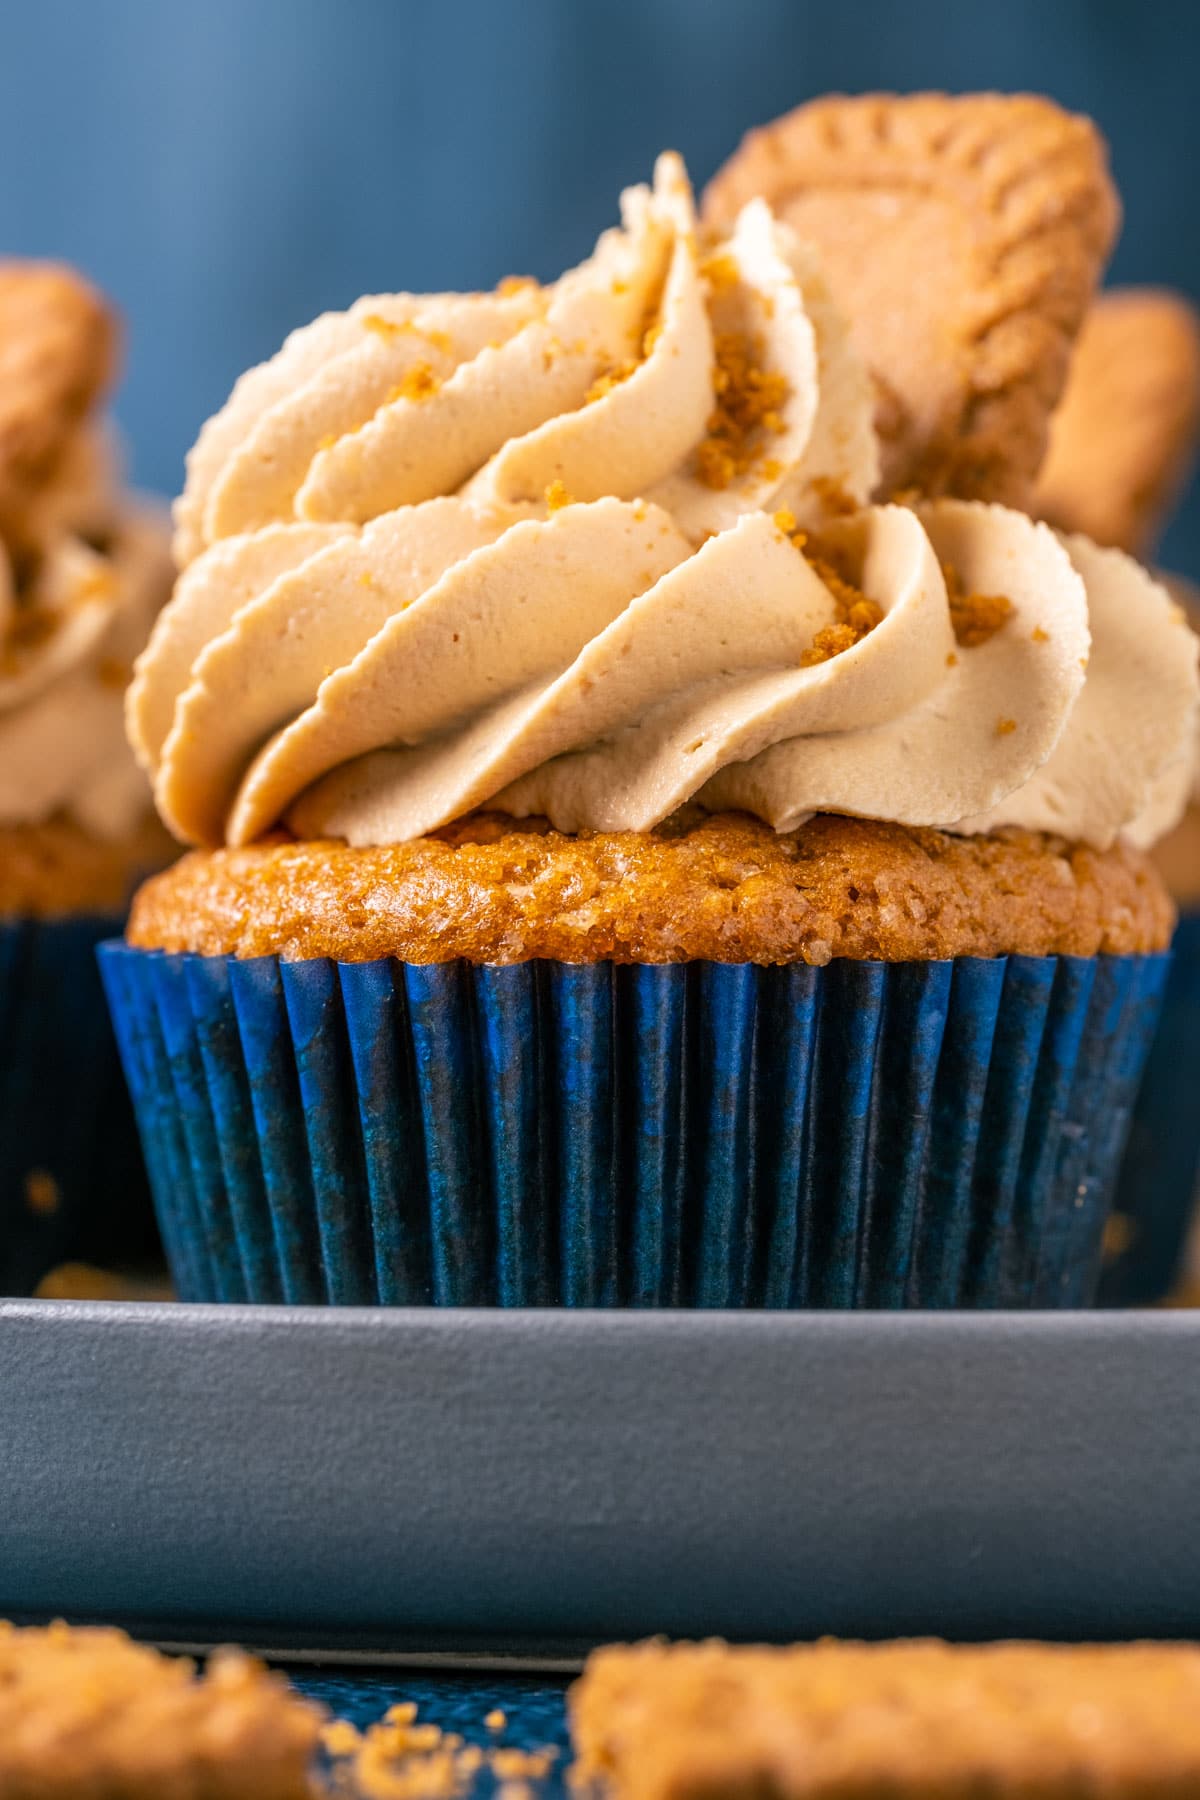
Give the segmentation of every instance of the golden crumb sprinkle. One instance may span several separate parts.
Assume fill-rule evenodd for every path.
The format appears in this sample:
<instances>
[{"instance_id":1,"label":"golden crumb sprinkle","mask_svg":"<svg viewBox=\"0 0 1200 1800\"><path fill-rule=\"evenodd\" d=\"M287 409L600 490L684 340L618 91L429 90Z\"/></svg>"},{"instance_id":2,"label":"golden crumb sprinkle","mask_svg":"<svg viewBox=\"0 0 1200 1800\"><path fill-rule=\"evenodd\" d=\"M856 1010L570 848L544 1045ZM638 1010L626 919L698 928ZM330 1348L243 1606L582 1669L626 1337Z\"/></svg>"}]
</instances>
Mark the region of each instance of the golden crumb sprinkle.
<instances>
[{"instance_id":1,"label":"golden crumb sprinkle","mask_svg":"<svg viewBox=\"0 0 1200 1800\"><path fill-rule=\"evenodd\" d=\"M321 1730L320 1739L322 1746L329 1755L336 1757L353 1754L362 1742L361 1732L350 1722L343 1719L336 1719L325 1724Z\"/></svg>"},{"instance_id":2,"label":"golden crumb sprinkle","mask_svg":"<svg viewBox=\"0 0 1200 1800\"><path fill-rule=\"evenodd\" d=\"M765 453L764 437L784 430L782 411L791 391L784 375L762 368L763 348L760 340L740 331L718 332L714 340L715 367L713 381L716 405L708 421L706 436L695 453L697 478L712 490L723 490L762 461Z\"/></svg>"},{"instance_id":3,"label":"golden crumb sprinkle","mask_svg":"<svg viewBox=\"0 0 1200 1800\"><path fill-rule=\"evenodd\" d=\"M829 475L817 475L810 480L809 487L827 513L837 516L847 516L859 510L858 503L841 482Z\"/></svg>"},{"instance_id":4,"label":"golden crumb sprinkle","mask_svg":"<svg viewBox=\"0 0 1200 1800\"><path fill-rule=\"evenodd\" d=\"M549 511L554 512L575 504L574 498L568 491L560 478L556 478L544 489L544 500Z\"/></svg>"},{"instance_id":5,"label":"golden crumb sprinkle","mask_svg":"<svg viewBox=\"0 0 1200 1800\"><path fill-rule=\"evenodd\" d=\"M55 1177L44 1169L37 1168L29 1171L25 1179L25 1204L28 1211L35 1216L42 1217L51 1216L58 1212L61 1204L61 1191Z\"/></svg>"},{"instance_id":6,"label":"golden crumb sprinkle","mask_svg":"<svg viewBox=\"0 0 1200 1800\"><path fill-rule=\"evenodd\" d=\"M1014 719L1007 717L999 717L996 724L996 734L1001 737L1011 735L1017 730L1017 723Z\"/></svg>"},{"instance_id":7,"label":"golden crumb sprinkle","mask_svg":"<svg viewBox=\"0 0 1200 1800\"><path fill-rule=\"evenodd\" d=\"M946 562L942 567L953 629L959 645L966 648L976 648L982 646L1004 627L1015 610L1010 599L1001 595L983 595L966 592L956 568Z\"/></svg>"},{"instance_id":8,"label":"golden crumb sprinkle","mask_svg":"<svg viewBox=\"0 0 1200 1800\"><path fill-rule=\"evenodd\" d=\"M391 339L410 332L414 329L411 321L392 321L377 313L370 313L363 317L362 322L365 330L386 339Z\"/></svg>"},{"instance_id":9,"label":"golden crumb sprinkle","mask_svg":"<svg viewBox=\"0 0 1200 1800\"><path fill-rule=\"evenodd\" d=\"M949 652L946 657L946 664L947 668L953 668L958 666L959 660L955 652Z\"/></svg>"},{"instance_id":10,"label":"golden crumb sprinkle","mask_svg":"<svg viewBox=\"0 0 1200 1800\"><path fill-rule=\"evenodd\" d=\"M91 569L80 582L73 598L78 602L109 597L116 591L116 574L112 568L107 566Z\"/></svg>"},{"instance_id":11,"label":"golden crumb sprinkle","mask_svg":"<svg viewBox=\"0 0 1200 1800\"><path fill-rule=\"evenodd\" d=\"M0 677L9 676L19 673L24 662L53 639L63 623L64 614L57 609L28 603L18 606L0 648Z\"/></svg>"},{"instance_id":12,"label":"golden crumb sprinkle","mask_svg":"<svg viewBox=\"0 0 1200 1800\"><path fill-rule=\"evenodd\" d=\"M656 315L659 303L657 297L646 308L637 337L637 354L603 369L592 382L584 397L584 405L589 405L601 399L628 380L651 355L662 333L663 325ZM613 292L624 291L625 284L615 283ZM585 346L581 345L576 349L581 351Z\"/></svg>"},{"instance_id":13,"label":"golden crumb sprinkle","mask_svg":"<svg viewBox=\"0 0 1200 1800\"><path fill-rule=\"evenodd\" d=\"M1039 625L1033 628L1031 634L1032 641L1039 643L1045 643L1050 641L1050 635Z\"/></svg>"},{"instance_id":14,"label":"golden crumb sprinkle","mask_svg":"<svg viewBox=\"0 0 1200 1800\"><path fill-rule=\"evenodd\" d=\"M633 361L626 360L601 372L591 384L584 397L584 404L589 405L603 398L616 387L624 383L634 373L637 366Z\"/></svg>"},{"instance_id":15,"label":"golden crumb sprinkle","mask_svg":"<svg viewBox=\"0 0 1200 1800\"><path fill-rule=\"evenodd\" d=\"M1105 1262L1110 1262L1123 1255L1131 1248L1138 1235L1137 1220L1127 1213L1113 1212L1105 1223L1102 1241L1102 1257Z\"/></svg>"},{"instance_id":16,"label":"golden crumb sprinkle","mask_svg":"<svg viewBox=\"0 0 1200 1800\"><path fill-rule=\"evenodd\" d=\"M441 382L428 362L420 361L410 366L401 379L387 394L385 404L390 404L402 400L418 402L429 398L440 389Z\"/></svg>"},{"instance_id":17,"label":"golden crumb sprinkle","mask_svg":"<svg viewBox=\"0 0 1200 1800\"><path fill-rule=\"evenodd\" d=\"M497 1793L549 1774L556 1752L552 1749L523 1750L507 1747L491 1748L465 1743L460 1733L442 1731L435 1723L416 1724L417 1707L410 1702L390 1706L382 1720L369 1726L362 1734L344 1720L327 1727L321 1736L324 1747L333 1764L334 1791L359 1793L366 1800L465 1800L480 1773L487 1773ZM508 1722L503 1710L496 1709L484 1720L489 1730L501 1730Z\"/></svg>"},{"instance_id":18,"label":"golden crumb sprinkle","mask_svg":"<svg viewBox=\"0 0 1200 1800\"><path fill-rule=\"evenodd\" d=\"M535 278L529 276L509 275L501 280L496 289L497 296L506 297L514 296L531 289L537 290L539 284Z\"/></svg>"},{"instance_id":19,"label":"golden crumb sprinkle","mask_svg":"<svg viewBox=\"0 0 1200 1800\"><path fill-rule=\"evenodd\" d=\"M735 259L728 250L719 250L706 257L700 265L700 274L707 283L712 294L717 295L736 287L740 279L739 270Z\"/></svg>"},{"instance_id":20,"label":"golden crumb sprinkle","mask_svg":"<svg viewBox=\"0 0 1200 1800\"><path fill-rule=\"evenodd\" d=\"M882 607L863 593L834 556L801 531L792 531L791 539L832 596L835 609L835 622L817 632L811 645L801 656L800 667L813 667L832 659L853 647L875 629L885 616ZM791 514L776 514L776 524L782 516Z\"/></svg>"},{"instance_id":21,"label":"golden crumb sprinkle","mask_svg":"<svg viewBox=\"0 0 1200 1800\"><path fill-rule=\"evenodd\" d=\"M99 657L96 666L96 676L101 685L115 692L123 692L130 682L132 675L131 665L124 659L110 655Z\"/></svg>"}]
</instances>

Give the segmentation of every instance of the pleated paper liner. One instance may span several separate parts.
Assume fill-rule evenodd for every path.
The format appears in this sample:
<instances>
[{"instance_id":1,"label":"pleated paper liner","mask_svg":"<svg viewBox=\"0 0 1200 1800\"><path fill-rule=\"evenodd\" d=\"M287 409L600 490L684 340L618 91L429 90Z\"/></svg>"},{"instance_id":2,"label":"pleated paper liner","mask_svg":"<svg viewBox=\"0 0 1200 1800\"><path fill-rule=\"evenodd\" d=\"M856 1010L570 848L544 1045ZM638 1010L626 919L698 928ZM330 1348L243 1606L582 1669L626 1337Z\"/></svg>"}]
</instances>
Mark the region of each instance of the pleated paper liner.
<instances>
[{"instance_id":1,"label":"pleated paper liner","mask_svg":"<svg viewBox=\"0 0 1200 1800\"><path fill-rule=\"evenodd\" d=\"M1159 1025L1133 1111L1129 1140L1116 1188L1112 1234L1100 1284L1100 1301L1113 1305L1141 1305L1160 1299L1170 1291L1180 1268L1200 1184L1200 911L1183 915L1175 934L1171 967L1166 981Z\"/></svg>"},{"instance_id":2,"label":"pleated paper liner","mask_svg":"<svg viewBox=\"0 0 1200 1800\"><path fill-rule=\"evenodd\" d=\"M137 1262L153 1252L157 1237L137 1133L96 963L96 946L124 922L108 916L45 922L26 920L0 922L0 1294L29 1294L48 1271L67 1260Z\"/></svg>"},{"instance_id":3,"label":"pleated paper liner","mask_svg":"<svg viewBox=\"0 0 1200 1800\"><path fill-rule=\"evenodd\" d=\"M1092 1299L1111 1193L1167 967L1165 956L789 966L356 963L168 955L109 943L100 958L180 1298L297 1303L751 1307L1070 1306Z\"/></svg>"}]
</instances>

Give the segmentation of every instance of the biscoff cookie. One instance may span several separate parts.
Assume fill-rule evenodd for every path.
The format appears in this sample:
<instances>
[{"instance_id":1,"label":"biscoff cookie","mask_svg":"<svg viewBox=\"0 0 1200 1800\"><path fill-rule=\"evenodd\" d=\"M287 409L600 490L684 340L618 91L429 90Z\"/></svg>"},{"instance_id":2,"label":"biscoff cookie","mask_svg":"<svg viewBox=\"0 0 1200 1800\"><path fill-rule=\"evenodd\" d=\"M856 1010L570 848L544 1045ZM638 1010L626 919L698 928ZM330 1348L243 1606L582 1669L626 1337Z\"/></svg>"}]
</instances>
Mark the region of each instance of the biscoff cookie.
<instances>
[{"instance_id":1,"label":"biscoff cookie","mask_svg":"<svg viewBox=\"0 0 1200 1800\"><path fill-rule=\"evenodd\" d=\"M1103 852L1022 830L972 837L823 814L784 835L743 814L679 817L655 831L561 834L538 822L484 814L406 844L357 848L333 841L268 841L244 848L193 852L139 890L127 935L139 947L213 955L323 957L354 963L392 955L411 962L511 963L546 957L572 963L693 961L826 964L836 958L899 961L969 956L1129 953L1165 948L1175 915L1147 857L1120 843Z\"/></svg>"},{"instance_id":2,"label":"biscoff cookie","mask_svg":"<svg viewBox=\"0 0 1200 1800\"><path fill-rule=\"evenodd\" d=\"M0 1792L9 1800L239 1800L304 1800L313 1793L308 1773L317 1746L321 1712L251 1658L232 1650L215 1653L202 1677L189 1659L167 1657L108 1628L17 1628L0 1621Z\"/></svg>"},{"instance_id":3,"label":"biscoff cookie","mask_svg":"<svg viewBox=\"0 0 1200 1800\"><path fill-rule=\"evenodd\" d=\"M1200 434L1200 313L1182 296L1160 288L1130 288L1101 294L1086 316L1073 356L1067 387L1051 425L1049 447L1032 502L1036 513L1053 524L1139 556L1149 555L1189 475Z\"/></svg>"},{"instance_id":4,"label":"biscoff cookie","mask_svg":"<svg viewBox=\"0 0 1200 1800\"><path fill-rule=\"evenodd\" d=\"M569 1699L579 1788L594 1782L617 1800L712 1800L716 1796L754 1796L754 1800L838 1800L868 1795L917 1800L988 1794L994 1800L1063 1800L1086 1793L1118 1800L1170 1800L1200 1792L1200 1647L1180 1643L1072 1647L1022 1642L958 1647L935 1641L862 1644L829 1641L780 1649L733 1648L721 1643L611 1647L595 1653Z\"/></svg>"},{"instance_id":5,"label":"biscoff cookie","mask_svg":"<svg viewBox=\"0 0 1200 1800\"><path fill-rule=\"evenodd\" d=\"M818 249L833 292L847 312L876 382L884 493L910 489L1025 505L1044 454L1048 422L1066 381L1070 351L1118 229L1120 207L1108 171L1105 144L1092 123L1036 96L926 94L818 99L751 133L709 185L704 212L709 223L726 222L757 194Z\"/></svg>"},{"instance_id":6,"label":"biscoff cookie","mask_svg":"<svg viewBox=\"0 0 1200 1800\"><path fill-rule=\"evenodd\" d=\"M117 357L117 327L113 313L96 290L74 271L54 263L0 262L0 530L10 541L21 538L21 515L32 493L51 473L70 436L111 380Z\"/></svg>"}]
</instances>

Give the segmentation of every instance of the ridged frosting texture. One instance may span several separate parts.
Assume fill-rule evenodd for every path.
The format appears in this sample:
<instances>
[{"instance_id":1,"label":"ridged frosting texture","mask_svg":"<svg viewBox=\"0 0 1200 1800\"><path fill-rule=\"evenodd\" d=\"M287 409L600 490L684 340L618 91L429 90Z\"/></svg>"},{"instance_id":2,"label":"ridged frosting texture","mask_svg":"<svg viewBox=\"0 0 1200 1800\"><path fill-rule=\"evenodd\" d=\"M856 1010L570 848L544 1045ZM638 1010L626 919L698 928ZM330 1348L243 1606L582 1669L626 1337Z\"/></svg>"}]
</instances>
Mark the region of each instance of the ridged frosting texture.
<instances>
[{"instance_id":1,"label":"ridged frosting texture","mask_svg":"<svg viewBox=\"0 0 1200 1800\"><path fill-rule=\"evenodd\" d=\"M878 475L868 383L810 250L753 201L724 239L700 241L683 165L668 155L586 262L549 288L514 282L489 295L374 296L293 334L275 359L245 376L194 447L176 517L181 576L129 690L128 726L167 824L191 842L246 844L278 824L359 844L405 841L489 802L518 816L543 813L562 829L648 829L686 802L747 809L782 830L821 810L970 831L1025 824L1104 847L1123 830L1144 841L1170 823L1186 797L1197 702L1196 644L1166 593L1132 562L1001 508L943 500L920 508L868 505ZM1003 597L998 629L963 630L962 597Z\"/></svg>"},{"instance_id":2,"label":"ridged frosting texture","mask_svg":"<svg viewBox=\"0 0 1200 1800\"><path fill-rule=\"evenodd\" d=\"M146 812L149 800L145 776L130 753L123 724L123 694L133 662L170 587L169 524L163 511L122 493L113 449L101 426L87 425L69 442L52 480L38 493L23 527L19 559L0 542L0 825L36 824L65 813L97 837L118 840L132 833Z\"/></svg>"}]
</instances>

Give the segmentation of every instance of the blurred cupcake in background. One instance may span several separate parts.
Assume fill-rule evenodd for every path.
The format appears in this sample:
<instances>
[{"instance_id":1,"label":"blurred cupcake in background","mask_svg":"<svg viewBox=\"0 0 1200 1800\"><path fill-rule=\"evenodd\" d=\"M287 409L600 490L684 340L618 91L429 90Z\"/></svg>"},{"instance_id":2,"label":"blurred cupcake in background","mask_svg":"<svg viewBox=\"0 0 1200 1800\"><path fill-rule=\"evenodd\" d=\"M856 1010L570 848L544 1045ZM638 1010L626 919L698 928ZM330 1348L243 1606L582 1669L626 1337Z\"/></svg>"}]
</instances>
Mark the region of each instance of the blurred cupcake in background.
<instances>
[{"instance_id":1,"label":"blurred cupcake in background","mask_svg":"<svg viewBox=\"0 0 1200 1800\"><path fill-rule=\"evenodd\" d=\"M140 1158L95 965L95 944L123 919L132 887L171 853L122 730L123 689L170 583L169 539L162 511L124 494L111 436L97 411L117 364L117 324L101 297L73 271L50 264L0 263L0 1293L28 1292L50 1268L72 1255L133 1257L154 1243Z\"/></svg>"},{"instance_id":2,"label":"blurred cupcake in background","mask_svg":"<svg viewBox=\"0 0 1200 1800\"><path fill-rule=\"evenodd\" d=\"M811 178L837 194L839 229L875 232L872 305L942 308L896 341L946 345L993 295L994 264L964 262L955 287L912 281L901 155L917 155L955 243L994 211L1023 256L1025 306L1006 313L1034 364L990 422L954 367L922 417L901 403L906 371L892 368L888 445L877 436L878 394L812 246L754 198L699 231L683 165L667 155L587 261L548 288L517 281L480 296L375 295L296 332L201 431L176 516L181 577L136 668L127 720L165 821L197 849L140 891L126 941L100 953L177 1285L186 1298L398 1303L753 1306L1066 1305L1090 1298L1117 1164L1157 1007L1174 911L1140 843L1180 809L1197 705L1196 645L1164 590L1131 560L989 500L1027 496L1067 357L1115 226L1116 208L1096 133L1045 102L872 101L870 151ZM844 141L860 129L862 102L826 102ZM873 504L883 462L910 504ZM893 238L875 229L875 200L893 182ZM965 139L962 167L935 149Z\"/></svg>"},{"instance_id":3,"label":"blurred cupcake in background","mask_svg":"<svg viewBox=\"0 0 1200 1800\"><path fill-rule=\"evenodd\" d=\"M1052 424L1049 450L1034 499L1038 513L1053 523L1151 560L1194 465L1200 430L1200 317L1187 299L1164 289L1114 289L1099 296L1083 325L1064 398ZM1154 847L1153 858L1180 911L1161 1023L1135 1113L1115 1204L1101 1294L1109 1303L1144 1303L1164 1296L1179 1273L1200 1174L1200 751L1198 743L1190 799L1183 816ZM1182 575L1160 577L1196 629L1200 629L1200 591Z\"/></svg>"}]
</instances>

